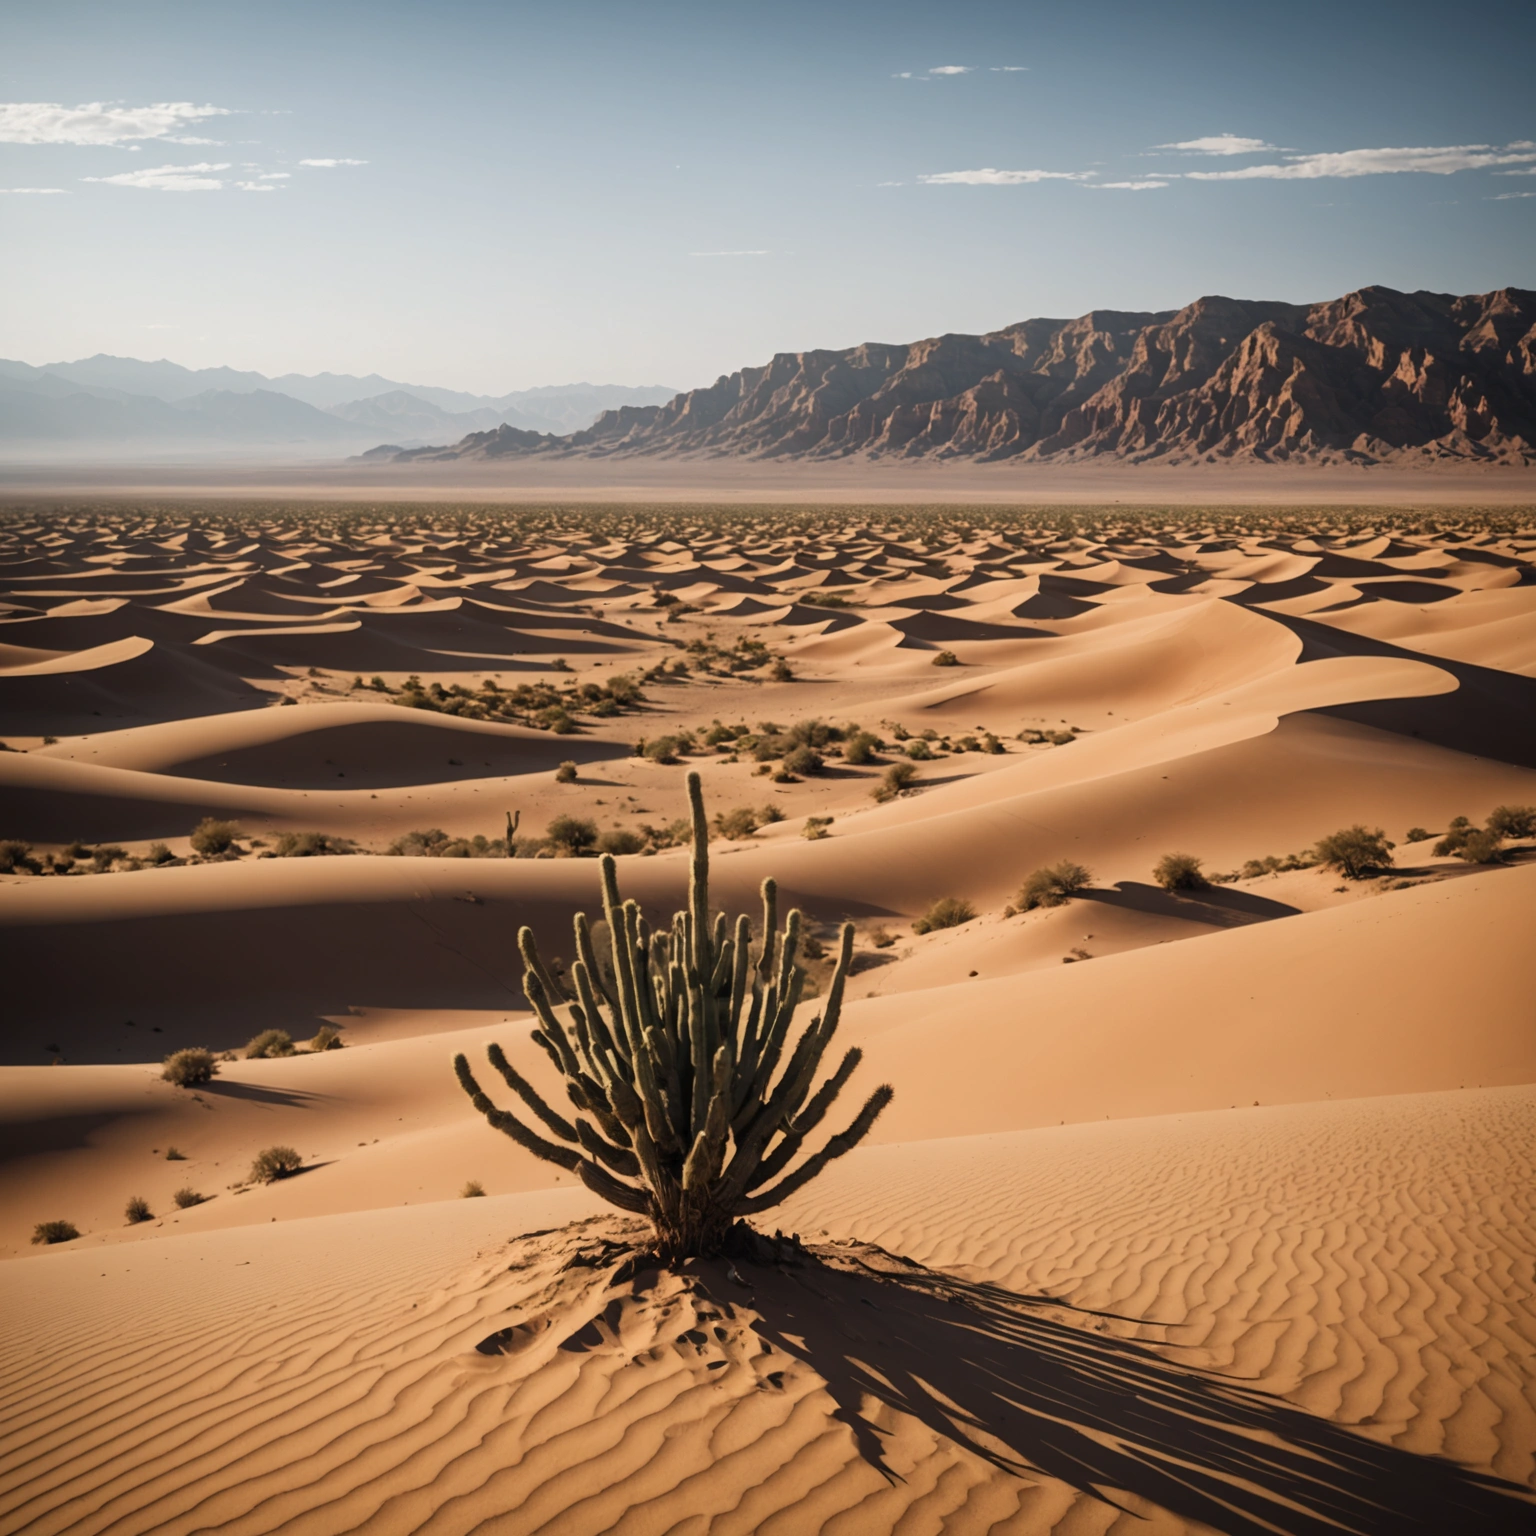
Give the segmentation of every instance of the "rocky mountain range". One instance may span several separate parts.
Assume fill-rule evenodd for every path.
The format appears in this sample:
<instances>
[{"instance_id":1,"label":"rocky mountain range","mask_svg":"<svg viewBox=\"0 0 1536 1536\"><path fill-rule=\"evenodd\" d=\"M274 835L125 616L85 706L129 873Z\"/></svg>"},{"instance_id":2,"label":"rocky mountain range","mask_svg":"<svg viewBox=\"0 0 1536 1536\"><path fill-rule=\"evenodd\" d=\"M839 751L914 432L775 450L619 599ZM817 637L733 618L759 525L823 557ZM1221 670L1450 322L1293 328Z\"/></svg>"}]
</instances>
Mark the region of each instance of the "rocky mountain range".
<instances>
[{"instance_id":1,"label":"rocky mountain range","mask_svg":"<svg viewBox=\"0 0 1536 1536\"><path fill-rule=\"evenodd\" d=\"M1326 303L1298 304L1205 297L1175 312L1095 311L1074 320L1031 319L985 335L947 335L914 342L784 354L658 404L628 405L603 413L590 428L557 439L510 424L468 435L454 446L392 455L397 459L471 459L523 455L718 455L825 458L851 455L1065 461L1109 456L1133 462L1244 459L1308 462L1434 460L1536 463L1536 292L1509 288L1465 297L1371 286Z\"/></svg>"}]
</instances>

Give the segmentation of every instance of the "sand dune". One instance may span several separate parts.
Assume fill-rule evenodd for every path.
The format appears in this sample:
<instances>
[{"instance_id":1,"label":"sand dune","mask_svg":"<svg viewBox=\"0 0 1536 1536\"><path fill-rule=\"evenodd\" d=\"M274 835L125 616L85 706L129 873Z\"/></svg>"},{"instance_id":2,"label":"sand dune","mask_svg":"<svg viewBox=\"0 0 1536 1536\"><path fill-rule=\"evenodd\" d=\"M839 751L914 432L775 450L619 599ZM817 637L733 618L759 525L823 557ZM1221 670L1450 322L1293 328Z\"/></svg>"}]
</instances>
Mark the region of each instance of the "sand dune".
<instances>
[{"instance_id":1,"label":"sand dune","mask_svg":"<svg viewBox=\"0 0 1536 1536\"><path fill-rule=\"evenodd\" d=\"M1257 1533L1524 1531L1536 1513L1532 1283L1536 1052L1526 955L1536 884L1531 838L1512 837L1488 866L1432 852L1453 818L1536 804L1536 531L1522 513L988 508L988 471L925 467L906 486L983 487L964 512L882 508L879 474L864 507L515 508L416 514L17 513L0 532L0 937L7 1015L0 1033L0 1528L34 1531L818 1532ZM840 1040L865 1052L855 1081L897 1088L868 1142L766 1219L808 1242L660 1270L629 1255L637 1226L483 1123L447 1066L495 1041L553 1103L563 1092L531 1029L516 930L568 962L572 913L597 910L599 866L545 833L611 840L625 891L658 921L683 901L689 860L676 828L691 765L713 811L740 813L711 844L714 901L754 912L768 874L825 947L844 918L857 927ZM1308 850L1356 822L1395 841L1391 867L1348 880ZM1062 906L1014 913L1026 874L1066 858L1089 867L1090 887ZM163 1082L160 1059L192 1043L231 1053L201 1090ZM239 1048L265 1028L306 1041L329 1022L343 1049L248 1060ZM1175 850L1232 879L1170 892L1153 867ZM194 857L189 834L204 815L239 823L229 856ZM348 857L276 857L286 831L353 841ZM301 1175L252 1184L251 1158L273 1144L301 1153ZM925 933L917 921L940 896L969 901L975 916ZM820 743L821 766L783 756L790 729ZM82 1235L34 1248L33 1225L60 1218ZM854 724L880 738L868 762L843 755ZM904 761L916 780L883 800L871 793ZM778 482L759 465L722 499Z\"/></svg>"}]
</instances>

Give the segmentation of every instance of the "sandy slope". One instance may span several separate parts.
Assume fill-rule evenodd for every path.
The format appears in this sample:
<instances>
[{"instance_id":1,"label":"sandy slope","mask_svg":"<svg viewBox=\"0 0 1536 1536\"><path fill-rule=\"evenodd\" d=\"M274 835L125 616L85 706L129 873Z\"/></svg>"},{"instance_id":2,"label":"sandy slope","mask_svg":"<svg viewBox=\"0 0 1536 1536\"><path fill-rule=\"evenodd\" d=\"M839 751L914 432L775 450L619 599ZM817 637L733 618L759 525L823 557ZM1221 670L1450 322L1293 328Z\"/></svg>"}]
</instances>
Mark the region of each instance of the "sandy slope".
<instances>
[{"instance_id":1,"label":"sandy slope","mask_svg":"<svg viewBox=\"0 0 1536 1536\"><path fill-rule=\"evenodd\" d=\"M0 1505L10 1526L47 1531L623 1531L1108 1531L1120 1505L1151 1531L1425 1531L1528 1529L1536 1419L1522 1368L1536 1342L1529 1283L1536 1104L1525 1088L1185 1116L888 1147L854 1155L791 1213L802 1230L879 1244L968 1281L1001 1284L1032 1301L876 1279L854 1257L899 1276L911 1268L855 1247L828 1270L721 1265L610 1286L602 1269L558 1270L581 1237L515 1238L591 1209L590 1196L521 1195L177 1238L108 1252L63 1252L1 1269L9 1366L0 1380ZM1385 1170L1379 1147L1404 1149Z\"/></svg>"},{"instance_id":2,"label":"sandy slope","mask_svg":"<svg viewBox=\"0 0 1536 1536\"><path fill-rule=\"evenodd\" d=\"M0 831L52 862L73 838L128 848L112 874L0 874L0 1529L148 1531L863 1532L1505 1532L1532 1526L1536 1446L1531 1212L1536 1066L1528 940L1536 877L1528 838L1497 868L1440 858L1406 834L1536 800L1536 532L1520 514L1169 512L984 510L1024 483L1008 472L818 467L816 482L867 504L836 513L720 505L808 492L770 464L725 483L704 466L622 466L716 507L325 515L19 514L0 528ZM711 806L782 818L712 847L715 900L750 911L769 873L826 939L845 916L859 928L842 1036L867 1052L856 1081L898 1088L872 1139L777 1216L821 1248L667 1274L614 1271L632 1231L472 1114L446 1063L497 1038L525 1074L559 1097L529 1030L513 936L522 922L566 954L573 911L598 905L589 858L259 857L283 829L349 836L376 855L409 831L537 836L560 814L667 843L686 769L636 756L636 739L739 723L761 736L818 718L879 733L878 760L777 781L726 740L692 749ZM1025 497L1158 496L1419 495L1445 478L1155 473L1029 477ZM1180 849L1226 871L1359 821L1398 841L1392 872L1356 882L1314 866L1178 894L1151 883L1157 857ZM487 698L482 682L564 689L578 728L557 736L531 707L485 722L387 702L408 675ZM233 1048L272 1025L306 1040L325 1019L343 1026L342 1051L231 1061L197 1093L160 1081L159 1058L184 1043ZM239 859L132 869L153 839L186 856L196 820L231 816L253 840ZM1063 908L1003 916L1029 870L1067 857L1090 866L1093 888ZM684 852L623 858L623 887L661 918L683 897ZM304 1155L302 1176L252 1187L250 1158L277 1143ZM927 734L917 786L879 805L870 789ZM971 900L975 919L918 937L912 921L941 895ZM974 505L954 514L879 510L896 489ZM642 699L594 712L606 678L648 672ZM85 1233L60 1249L31 1247L32 1225L57 1217ZM497 490L472 473L448 493L468 504ZM156 1217L124 1223L134 1194Z\"/></svg>"}]
</instances>

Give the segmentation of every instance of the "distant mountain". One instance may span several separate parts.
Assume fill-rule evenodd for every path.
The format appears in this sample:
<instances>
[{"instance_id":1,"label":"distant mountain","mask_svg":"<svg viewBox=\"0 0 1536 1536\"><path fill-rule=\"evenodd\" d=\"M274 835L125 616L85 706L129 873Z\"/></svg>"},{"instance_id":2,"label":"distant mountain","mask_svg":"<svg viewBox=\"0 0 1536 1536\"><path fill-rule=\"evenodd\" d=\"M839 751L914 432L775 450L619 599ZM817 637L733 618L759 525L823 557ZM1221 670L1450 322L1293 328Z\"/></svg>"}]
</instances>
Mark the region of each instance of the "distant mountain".
<instances>
[{"instance_id":1,"label":"distant mountain","mask_svg":"<svg viewBox=\"0 0 1536 1536\"><path fill-rule=\"evenodd\" d=\"M552 386L494 397L426 386L402 385L377 375L287 375L277 378L226 368L192 370L167 361L149 362L103 355L41 367L0 359L0 444L13 457L29 448L66 445L84 452L148 454L162 449L224 451L259 445L275 451L327 445L357 449L385 437L403 447L453 438L508 423L523 431L565 435L591 425L603 411L616 407L663 403L676 393L671 388L592 385Z\"/></svg>"},{"instance_id":2,"label":"distant mountain","mask_svg":"<svg viewBox=\"0 0 1536 1536\"><path fill-rule=\"evenodd\" d=\"M826 458L850 455L1067 461L1107 456L1137 462L1215 459L1392 461L1413 458L1536 464L1536 293L1512 288L1463 297L1371 287L1313 306L1205 297L1176 312L1092 312L1076 320L1032 319L983 336L948 335L912 343L784 354L661 404L606 411L591 428L558 439L504 429L470 435L452 447L402 453L397 458L490 458L513 455L681 455Z\"/></svg>"}]
</instances>

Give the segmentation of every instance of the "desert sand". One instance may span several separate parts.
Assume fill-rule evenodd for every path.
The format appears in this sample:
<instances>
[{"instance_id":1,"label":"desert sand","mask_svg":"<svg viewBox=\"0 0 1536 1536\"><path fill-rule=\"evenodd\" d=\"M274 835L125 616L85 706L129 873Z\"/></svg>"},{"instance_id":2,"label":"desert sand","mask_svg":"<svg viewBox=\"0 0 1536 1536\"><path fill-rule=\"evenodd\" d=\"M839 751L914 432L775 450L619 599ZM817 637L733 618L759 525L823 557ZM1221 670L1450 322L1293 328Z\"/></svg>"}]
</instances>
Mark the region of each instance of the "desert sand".
<instances>
[{"instance_id":1,"label":"desert sand","mask_svg":"<svg viewBox=\"0 0 1536 1536\"><path fill-rule=\"evenodd\" d=\"M0 530L0 922L8 995L0 1049L0 1529L36 1531L1059 1532L1517 1532L1536 1519L1536 1010L1530 954L1536 839L1514 834L1483 864L1434 850L1455 819L1536 803L1536 517L1519 506L1115 508L899 506L647 506L425 505L157 502L152 488L116 507L12 506ZM751 913L768 874L829 950L841 921L856 931L839 1040L865 1052L851 1091L889 1081L896 1097L866 1142L766 1217L774 1262L625 1263L641 1225L485 1125L448 1066L494 1042L553 1102L559 1080L531 1036L516 930L568 963L572 913L599 909L598 860L552 834L574 817L617 851L620 883L657 920L683 902L688 855L676 828L693 768L712 812L751 812L709 845L717 905ZM1358 823L1395 843L1390 863L1351 879L1308 854L1321 837ZM1070 859L1091 882L1063 905L1019 911L1025 876ZM161 1059L191 1045L224 1055L213 1081L189 1090L161 1080ZM818 765L783 773L784 731L832 725ZM1213 882L1169 891L1152 874L1165 853L1193 854ZM251 1159L273 1144L298 1150L301 1174L255 1183ZM198 854L191 834L207 818L230 824L231 848ZM967 921L920 931L940 897L970 904ZM297 1054L246 1057L261 1031L286 1031ZM902 762L916 777L885 800L871 793ZM880 739L868 761L849 761L854 725ZM73 1240L34 1244L45 1221L72 1222ZM318 833L347 854L300 857ZM327 1026L342 1048L303 1050Z\"/></svg>"}]
</instances>

